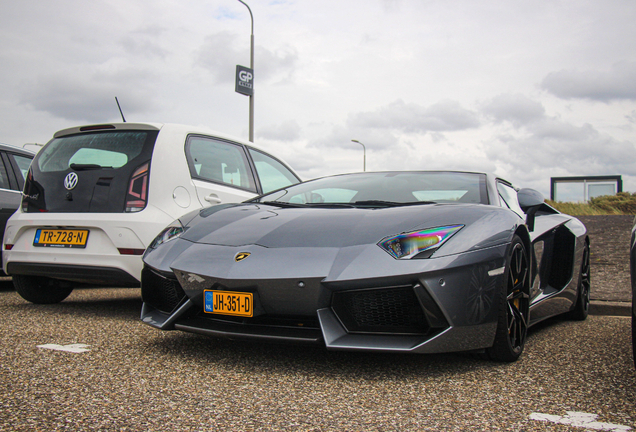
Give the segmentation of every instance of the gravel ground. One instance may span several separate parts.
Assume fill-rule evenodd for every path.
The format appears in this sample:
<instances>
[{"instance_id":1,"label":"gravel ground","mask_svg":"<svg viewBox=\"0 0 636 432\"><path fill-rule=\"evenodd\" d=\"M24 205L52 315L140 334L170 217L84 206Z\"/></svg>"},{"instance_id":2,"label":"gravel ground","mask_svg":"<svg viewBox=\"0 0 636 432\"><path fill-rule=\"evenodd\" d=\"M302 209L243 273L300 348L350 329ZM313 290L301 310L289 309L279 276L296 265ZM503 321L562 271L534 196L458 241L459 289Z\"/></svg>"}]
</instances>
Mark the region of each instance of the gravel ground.
<instances>
[{"instance_id":1,"label":"gravel ground","mask_svg":"<svg viewBox=\"0 0 636 432\"><path fill-rule=\"evenodd\" d=\"M577 216L587 227L590 238L591 275L592 279L591 296L592 300L619 301L631 301L631 290L629 268L629 254L630 240L634 217L630 215L621 215L617 216Z\"/></svg>"},{"instance_id":2,"label":"gravel ground","mask_svg":"<svg viewBox=\"0 0 636 432\"><path fill-rule=\"evenodd\" d=\"M563 416L568 410L598 414L598 421L636 427L636 375L630 352L629 318L592 316L583 322L553 320L532 329L523 357L515 364L498 364L467 355L439 355L419 356L328 352L324 348L235 342L176 332L162 332L139 323L138 317L140 308L139 289L76 290L63 304L45 306L29 304L6 286L0 293L0 313L4 320L0 330L0 431L68 430L167 431L362 431L421 431L425 430L474 431L562 431L583 429L530 420L529 415L534 412ZM36 348L44 344L89 344L90 351L77 354Z\"/></svg>"}]
</instances>

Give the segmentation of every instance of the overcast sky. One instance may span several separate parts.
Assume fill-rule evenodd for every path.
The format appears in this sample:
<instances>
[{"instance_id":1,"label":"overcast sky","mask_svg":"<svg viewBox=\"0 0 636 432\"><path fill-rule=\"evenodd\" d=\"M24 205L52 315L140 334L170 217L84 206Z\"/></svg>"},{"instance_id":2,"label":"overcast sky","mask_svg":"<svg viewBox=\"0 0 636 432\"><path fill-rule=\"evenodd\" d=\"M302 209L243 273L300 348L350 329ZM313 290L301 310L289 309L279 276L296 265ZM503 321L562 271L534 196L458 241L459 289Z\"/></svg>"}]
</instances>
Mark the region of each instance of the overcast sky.
<instances>
[{"instance_id":1,"label":"overcast sky","mask_svg":"<svg viewBox=\"0 0 636 432\"><path fill-rule=\"evenodd\" d=\"M362 170L362 147L350 139L365 143L367 170L408 169L456 169L494 172L521 187L534 187L549 196L550 176L623 175L624 190L636 192L636 3L632 0L512 0L319 0L246 0L254 15L255 51L255 142L285 159L304 178ZM248 136L248 97L234 92L235 65L249 66L250 18L247 8L236 0L55 0L0 1L0 142L17 145L29 142L46 143L58 129L85 124L120 121L115 96L120 100L127 121L169 122L202 125L246 140Z\"/></svg>"}]
</instances>

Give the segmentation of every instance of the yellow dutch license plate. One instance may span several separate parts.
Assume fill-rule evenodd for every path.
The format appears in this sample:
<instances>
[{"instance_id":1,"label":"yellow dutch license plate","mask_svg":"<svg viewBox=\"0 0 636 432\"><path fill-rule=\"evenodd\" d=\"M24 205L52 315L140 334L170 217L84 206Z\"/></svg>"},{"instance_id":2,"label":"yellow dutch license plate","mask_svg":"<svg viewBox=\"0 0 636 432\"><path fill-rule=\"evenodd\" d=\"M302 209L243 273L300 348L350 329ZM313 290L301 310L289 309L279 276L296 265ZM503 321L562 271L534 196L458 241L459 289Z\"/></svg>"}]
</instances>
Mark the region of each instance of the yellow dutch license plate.
<instances>
[{"instance_id":1,"label":"yellow dutch license plate","mask_svg":"<svg viewBox=\"0 0 636 432\"><path fill-rule=\"evenodd\" d=\"M57 247L80 248L85 248L86 246L89 230L57 229L37 229L33 242L34 246L45 247Z\"/></svg>"},{"instance_id":2,"label":"yellow dutch license plate","mask_svg":"<svg viewBox=\"0 0 636 432\"><path fill-rule=\"evenodd\" d=\"M204 292L204 312L209 313L249 317L253 316L253 293L206 290Z\"/></svg>"}]
</instances>

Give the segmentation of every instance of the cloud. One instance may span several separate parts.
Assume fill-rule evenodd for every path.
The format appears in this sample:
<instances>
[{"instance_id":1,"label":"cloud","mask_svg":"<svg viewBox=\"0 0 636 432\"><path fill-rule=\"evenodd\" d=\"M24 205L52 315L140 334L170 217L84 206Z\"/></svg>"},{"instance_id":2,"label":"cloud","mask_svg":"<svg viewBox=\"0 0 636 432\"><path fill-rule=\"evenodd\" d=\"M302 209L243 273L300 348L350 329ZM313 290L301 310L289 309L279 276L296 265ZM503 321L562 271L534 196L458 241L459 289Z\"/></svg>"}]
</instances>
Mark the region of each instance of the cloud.
<instances>
[{"instance_id":1,"label":"cloud","mask_svg":"<svg viewBox=\"0 0 636 432\"><path fill-rule=\"evenodd\" d=\"M543 105L521 94L503 94L494 98L484 106L483 111L494 119L494 123L510 122L513 128L491 138L485 148L489 158L502 164L511 166L515 171L526 172L533 166L539 169L563 170L580 175L594 175L607 174L607 166L628 175L636 174L636 167L632 162L636 157L636 147L629 141L617 139L606 133L600 132L591 124L576 125L546 114Z\"/></svg>"},{"instance_id":2,"label":"cloud","mask_svg":"<svg viewBox=\"0 0 636 432\"><path fill-rule=\"evenodd\" d=\"M136 70L124 70L112 72L102 72L78 71L74 74L53 73L38 77L33 85L23 92L21 102L29 105L37 110L46 112L56 117L72 121L83 122L102 122L120 117L114 97L118 96L124 115L149 110L154 105L153 94L144 83L152 74L146 71Z\"/></svg>"},{"instance_id":3,"label":"cloud","mask_svg":"<svg viewBox=\"0 0 636 432\"><path fill-rule=\"evenodd\" d=\"M633 162L636 158L636 148L631 142L617 139L605 133L600 132L589 124L578 126L552 118L548 117L534 124L523 132L518 131L514 134L501 135L489 141L485 148L488 157L521 178L531 180L541 171L543 176L576 175L606 175L613 174L636 175L636 166Z\"/></svg>"},{"instance_id":4,"label":"cloud","mask_svg":"<svg viewBox=\"0 0 636 432\"><path fill-rule=\"evenodd\" d=\"M452 101L442 101L428 107L424 107L415 103L405 103L401 99L371 112L363 112L350 115L347 122L349 126L366 128L396 130L406 133L416 133L458 131L478 127L480 123L475 112L462 108L458 102Z\"/></svg>"},{"instance_id":5,"label":"cloud","mask_svg":"<svg viewBox=\"0 0 636 432\"><path fill-rule=\"evenodd\" d=\"M163 48L158 41L161 36L167 32L166 28L154 25L131 32L120 39L120 43L127 53L133 56L148 58L157 57L166 58L169 53L167 49Z\"/></svg>"},{"instance_id":6,"label":"cloud","mask_svg":"<svg viewBox=\"0 0 636 432\"><path fill-rule=\"evenodd\" d=\"M563 70L548 74L541 83L541 87L559 98L572 99L578 98L606 102L614 100L636 100L636 62L621 62L614 64L610 71L588 70L584 71L578 70Z\"/></svg>"},{"instance_id":7,"label":"cloud","mask_svg":"<svg viewBox=\"0 0 636 432\"><path fill-rule=\"evenodd\" d=\"M545 115L545 110L542 104L532 100L526 96L521 94L502 94L494 98L483 107L483 112L493 117L496 123L508 121L517 127L526 124L542 119Z\"/></svg>"},{"instance_id":8,"label":"cloud","mask_svg":"<svg viewBox=\"0 0 636 432\"><path fill-rule=\"evenodd\" d=\"M300 138L300 127L297 122L293 120L290 120L277 125L261 127L257 130L258 137L266 139L284 141L293 141Z\"/></svg>"},{"instance_id":9,"label":"cloud","mask_svg":"<svg viewBox=\"0 0 636 432\"><path fill-rule=\"evenodd\" d=\"M237 35L226 31L206 36L202 45L199 49L195 60L195 64L207 70L214 78L217 83L225 83L234 81L235 65L239 64L249 66L249 54L248 49L236 49L236 43Z\"/></svg>"},{"instance_id":10,"label":"cloud","mask_svg":"<svg viewBox=\"0 0 636 432\"><path fill-rule=\"evenodd\" d=\"M330 133L310 141L309 146L322 149L329 148L333 148L360 151L364 149L359 144L352 142L352 138L362 142L367 150L377 149L375 150L388 149L394 150L399 141L397 135L388 130L374 130L367 128L348 125L345 126L341 125L337 125L332 128Z\"/></svg>"},{"instance_id":11,"label":"cloud","mask_svg":"<svg viewBox=\"0 0 636 432\"><path fill-rule=\"evenodd\" d=\"M249 45L245 37L241 37L234 33L225 31L214 34L207 35L203 43L196 53L195 64L207 70L217 83L223 83L234 82L235 65L249 66ZM290 76L295 69L298 59L296 48L286 47L274 50L270 50L256 45L255 50L254 70L255 82L265 82L281 75Z\"/></svg>"}]
</instances>

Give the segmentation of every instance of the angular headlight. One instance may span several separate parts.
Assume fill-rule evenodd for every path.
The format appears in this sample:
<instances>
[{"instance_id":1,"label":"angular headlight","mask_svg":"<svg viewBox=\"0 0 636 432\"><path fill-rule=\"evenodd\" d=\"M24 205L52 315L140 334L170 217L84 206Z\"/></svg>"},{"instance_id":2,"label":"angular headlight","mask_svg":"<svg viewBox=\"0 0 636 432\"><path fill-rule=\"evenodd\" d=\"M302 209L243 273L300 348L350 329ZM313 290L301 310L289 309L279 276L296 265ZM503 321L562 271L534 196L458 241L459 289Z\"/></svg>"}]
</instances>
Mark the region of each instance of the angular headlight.
<instances>
[{"instance_id":1,"label":"angular headlight","mask_svg":"<svg viewBox=\"0 0 636 432\"><path fill-rule=\"evenodd\" d=\"M452 225L401 234L385 238L378 243L378 245L396 259L410 259L417 256L419 258L427 258L454 234L465 226L463 225Z\"/></svg>"},{"instance_id":2,"label":"angular headlight","mask_svg":"<svg viewBox=\"0 0 636 432\"><path fill-rule=\"evenodd\" d=\"M165 243L182 235L186 230L178 219L171 224L159 233L159 234L152 242L149 247L153 249L164 243Z\"/></svg>"}]
</instances>

